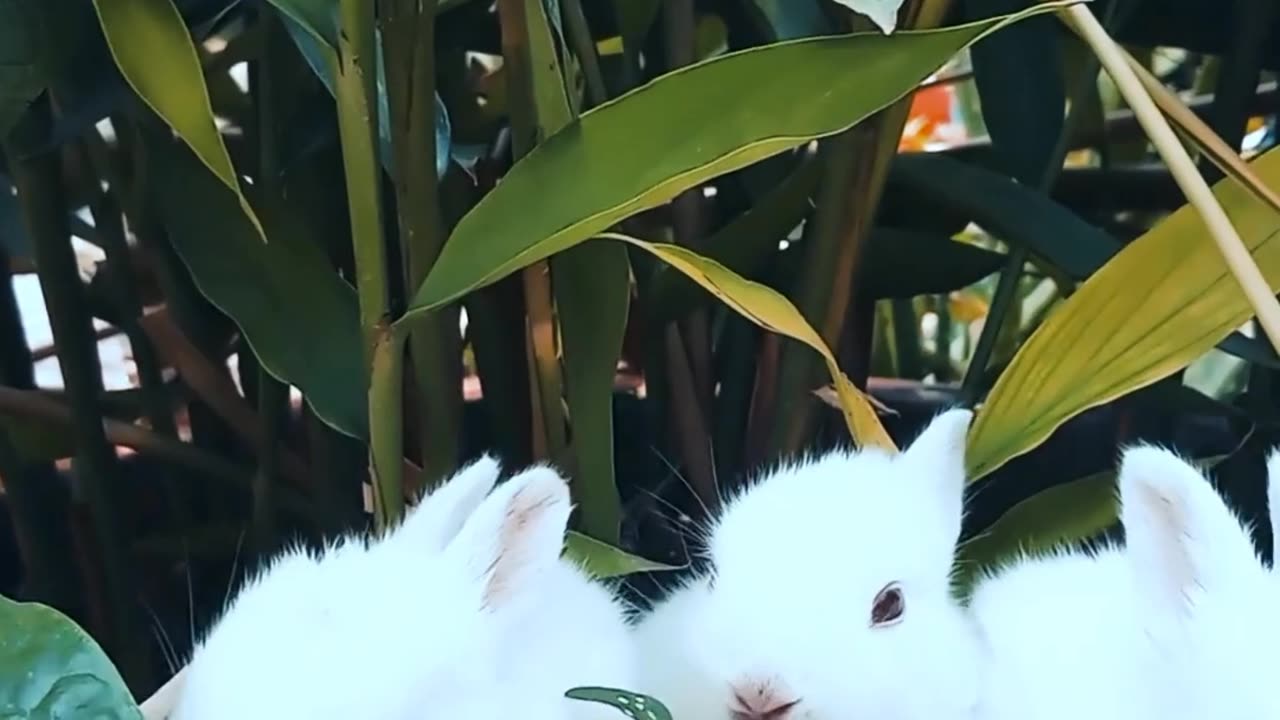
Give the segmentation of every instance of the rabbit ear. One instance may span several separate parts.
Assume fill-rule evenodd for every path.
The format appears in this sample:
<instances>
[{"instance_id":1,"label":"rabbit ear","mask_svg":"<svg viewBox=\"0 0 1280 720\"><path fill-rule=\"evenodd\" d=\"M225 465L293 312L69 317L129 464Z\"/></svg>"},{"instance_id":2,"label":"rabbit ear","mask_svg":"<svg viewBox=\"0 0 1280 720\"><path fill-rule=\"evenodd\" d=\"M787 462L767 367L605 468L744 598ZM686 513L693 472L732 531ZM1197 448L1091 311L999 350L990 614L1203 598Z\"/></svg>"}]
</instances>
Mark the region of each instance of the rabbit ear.
<instances>
[{"instance_id":1,"label":"rabbit ear","mask_svg":"<svg viewBox=\"0 0 1280 720\"><path fill-rule=\"evenodd\" d=\"M1119 476L1121 514L1126 536L1129 556L1141 587L1152 588L1166 601L1180 603L1196 589L1212 591L1216 587L1228 587L1257 575L1260 569L1251 537L1204 476L1195 468L1172 453L1155 447L1140 446L1128 450L1123 454Z\"/></svg>"},{"instance_id":2,"label":"rabbit ear","mask_svg":"<svg viewBox=\"0 0 1280 720\"><path fill-rule=\"evenodd\" d=\"M974 413L966 409L952 409L937 415L901 456L908 464L908 472L912 480L919 480L928 486L922 490L937 501L941 520L951 541L958 538L961 528L965 482L965 450L968 430Z\"/></svg>"},{"instance_id":3,"label":"rabbit ear","mask_svg":"<svg viewBox=\"0 0 1280 720\"><path fill-rule=\"evenodd\" d=\"M1266 460L1267 482L1267 498L1270 524L1272 529L1273 542L1272 547L1272 567L1280 567L1280 447L1272 449Z\"/></svg>"},{"instance_id":4,"label":"rabbit ear","mask_svg":"<svg viewBox=\"0 0 1280 720\"><path fill-rule=\"evenodd\" d=\"M416 544L425 551L441 551L457 535L467 519L493 488L500 474L500 466L494 458L484 454L475 462L461 470L423 498L408 514L395 535L404 542Z\"/></svg>"},{"instance_id":5,"label":"rabbit ear","mask_svg":"<svg viewBox=\"0 0 1280 720\"><path fill-rule=\"evenodd\" d=\"M517 475L496 488L470 516L447 551L459 553L484 581L483 600L487 607L498 608L507 604L521 592L531 587L559 562L571 509L570 493L566 481L549 467L537 466Z\"/></svg>"}]
</instances>

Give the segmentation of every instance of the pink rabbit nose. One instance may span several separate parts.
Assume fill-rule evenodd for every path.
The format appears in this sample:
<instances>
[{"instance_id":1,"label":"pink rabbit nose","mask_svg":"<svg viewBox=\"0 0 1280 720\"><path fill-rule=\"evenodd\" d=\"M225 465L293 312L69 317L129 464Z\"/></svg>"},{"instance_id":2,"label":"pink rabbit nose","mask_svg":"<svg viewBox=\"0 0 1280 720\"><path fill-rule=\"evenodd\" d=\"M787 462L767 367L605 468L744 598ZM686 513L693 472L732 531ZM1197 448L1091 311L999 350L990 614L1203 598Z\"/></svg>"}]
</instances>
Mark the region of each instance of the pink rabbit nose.
<instances>
[{"instance_id":1,"label":"pink rabbit nose","mask_svg":"<svg viewBox=\"0 0 1280 720\"><path fill-rule=\"evenodd\" d=\"M800 698L794 698L771 682L753 682L735 686L732 690L733 698L730 709L733 720L787 720L792 717L791 712L800 702Z\"/></svg>"}]
</instances>

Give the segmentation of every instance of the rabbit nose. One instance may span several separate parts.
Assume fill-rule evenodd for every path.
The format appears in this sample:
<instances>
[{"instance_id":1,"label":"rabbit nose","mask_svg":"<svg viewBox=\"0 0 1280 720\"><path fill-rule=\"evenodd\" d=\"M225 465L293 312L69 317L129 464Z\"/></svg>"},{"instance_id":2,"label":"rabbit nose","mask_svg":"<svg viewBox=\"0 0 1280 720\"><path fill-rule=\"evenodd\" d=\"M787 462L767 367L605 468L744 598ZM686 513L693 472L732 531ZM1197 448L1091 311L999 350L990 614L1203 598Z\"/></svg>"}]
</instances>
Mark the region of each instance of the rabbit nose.
<instances>
[{"instance_id":1,"label":"rabbit nose","mask_svg":"<svg viewBox=\"0 0 1280 720\"><path fill-rule=\"evenodd\" d=\"M787 720L792 717L791 712L800 702L800 698L795 698L772 683L750 683L734 687L732 691L733 699L730 710L733 720Z\"/></svg>"}]
</instances>

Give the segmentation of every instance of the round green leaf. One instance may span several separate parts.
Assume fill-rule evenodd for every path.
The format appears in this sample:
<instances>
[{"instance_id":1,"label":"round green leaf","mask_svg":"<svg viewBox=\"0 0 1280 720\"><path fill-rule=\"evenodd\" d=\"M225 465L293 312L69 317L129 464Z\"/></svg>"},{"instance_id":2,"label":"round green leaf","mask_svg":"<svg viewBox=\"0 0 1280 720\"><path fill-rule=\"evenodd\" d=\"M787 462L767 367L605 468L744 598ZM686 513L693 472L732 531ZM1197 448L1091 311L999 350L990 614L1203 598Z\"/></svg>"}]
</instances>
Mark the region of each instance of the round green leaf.
<instances>
[{"instance_id":1,"label":"round green leaf","mask_svg":"<svg viewBox=\"0 0 1280 720\"><path fill-rule=\"evenodd\" d=\"M624 716L638 720L672 720L672 716L662 703L649 696L616 689L596 687L583 687L569 690L565 696L572 699L604 704L618 709Z\"/></svg>"},{"instance_id":2,"label":"round green leaf","mask_svg":"<svg viewBox=\"0 0 1280 720\"><path fill-rule=\"evenodd\" d=\"M122 678L105 654L89 635L56 610L38 603L19 603L0 596L0 696L0 720L136 720L142 717Z\"/></svg>"}]
</instances>

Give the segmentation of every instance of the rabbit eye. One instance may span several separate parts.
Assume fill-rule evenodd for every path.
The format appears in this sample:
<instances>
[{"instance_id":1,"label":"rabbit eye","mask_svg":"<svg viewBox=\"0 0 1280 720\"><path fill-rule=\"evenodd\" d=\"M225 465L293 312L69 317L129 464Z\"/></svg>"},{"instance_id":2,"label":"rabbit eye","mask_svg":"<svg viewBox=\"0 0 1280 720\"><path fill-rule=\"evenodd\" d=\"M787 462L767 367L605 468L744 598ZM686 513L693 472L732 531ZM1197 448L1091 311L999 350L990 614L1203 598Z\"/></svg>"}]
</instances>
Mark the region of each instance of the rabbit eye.
<instances>
[{"instance_id":1,"label":"rabbit eye","mask_svg":"<svg viewBox=\"0 0 1280 720\"><path fill-rule=\"evenodd\" d=\"M901 619L905 608L905 602L901 588L897 583L890 583L880 590L873 603L871 611L871 626L876 627L882 627L896 623Z\"/></svg>"}]
</instances>

